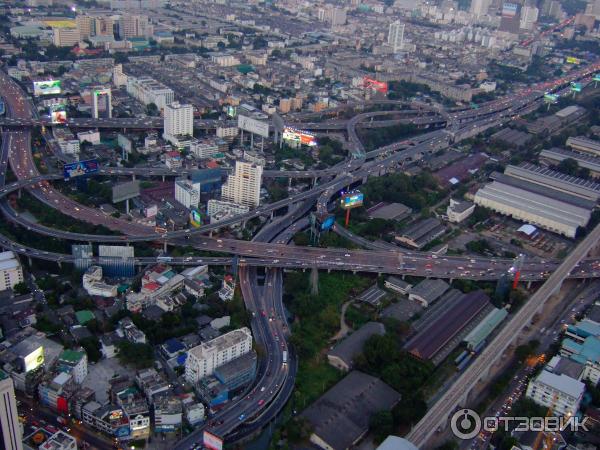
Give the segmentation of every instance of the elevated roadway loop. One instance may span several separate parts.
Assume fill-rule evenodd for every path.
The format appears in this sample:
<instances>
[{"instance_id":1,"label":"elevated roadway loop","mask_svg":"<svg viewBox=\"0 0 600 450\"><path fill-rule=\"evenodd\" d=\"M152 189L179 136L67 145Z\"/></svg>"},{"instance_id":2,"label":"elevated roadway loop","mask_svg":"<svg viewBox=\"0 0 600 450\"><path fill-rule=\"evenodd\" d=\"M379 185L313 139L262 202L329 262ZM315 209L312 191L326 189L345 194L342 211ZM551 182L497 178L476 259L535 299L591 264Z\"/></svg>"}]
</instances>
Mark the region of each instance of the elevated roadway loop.
<instances>
[{"instance_id":1,"label":"elevated roadway loop","mask_svg":"<svg viewBox=\"0 0 600 450\"><path fill-rule=\"evenodd\" d=\"M543 308L548 299L559 291L562 284L569 274L592 249L597 246L600 240L600 225L597 225L588 235L563 261L554 271L546 281L500 331L492 341L484 348L482 352L457 380L428 411L424 417L416 424L406 438L419 448L425 449L429 440L439 428L447 430L447 421L457 408L466 406L469 392L480 381L522 331L525 326L532 320L533 316Z\"/></svg>"}]
</instances>

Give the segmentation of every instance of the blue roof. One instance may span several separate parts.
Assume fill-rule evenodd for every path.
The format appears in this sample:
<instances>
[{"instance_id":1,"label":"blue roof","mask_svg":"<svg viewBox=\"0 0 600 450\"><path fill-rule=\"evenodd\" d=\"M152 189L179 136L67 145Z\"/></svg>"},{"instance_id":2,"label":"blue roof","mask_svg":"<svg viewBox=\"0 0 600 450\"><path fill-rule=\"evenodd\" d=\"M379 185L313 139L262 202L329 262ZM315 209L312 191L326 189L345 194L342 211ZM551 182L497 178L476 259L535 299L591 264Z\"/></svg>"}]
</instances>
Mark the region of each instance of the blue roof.
<instances>
[{"instance_id":1,"label":"blue roof","mask_svg":"<svg viewBox=\"0 0 600 450\"><path fill-rule=\"evenodd\" d=\"M176 360L178 366L184 366L187 359L187 353L183 353L178 356Z\"/></svg>"},{"instance_id":2,"label":"blue roof","mask_svg":"<svg viewBox=\"0 0 600 450\"><path fill-rule=\"evenodd\" d=\"M177 353L177 352L185 350L185 346L182 342L175 338L172 338L165 341L164 346L168 353Z\"/></svg>"},{"instance_id":3,"label":"blue roof","mask_svg":"<svg viewBox=\"0 0 600 450\"><path fill-rule=\"evenodd\" d=\"M591 337L586 338L582 346L582 350L580 353L580 355L584 356L587 360L595 362L600 361L600 338L593 336L589 336Z\"/></svg>"},{"instance_id":4,"label":"blue roof","mask_svg":"<svg viewBox=\"0 0 600 450\"><path fill-rule=\"evenodd\" d=\"M568 331L579 336L583 338L587 338L589 336L600 336L600 325L595 323L588 320L583 320L575 324L568 326Z\"/></svg>"}]
</instances>

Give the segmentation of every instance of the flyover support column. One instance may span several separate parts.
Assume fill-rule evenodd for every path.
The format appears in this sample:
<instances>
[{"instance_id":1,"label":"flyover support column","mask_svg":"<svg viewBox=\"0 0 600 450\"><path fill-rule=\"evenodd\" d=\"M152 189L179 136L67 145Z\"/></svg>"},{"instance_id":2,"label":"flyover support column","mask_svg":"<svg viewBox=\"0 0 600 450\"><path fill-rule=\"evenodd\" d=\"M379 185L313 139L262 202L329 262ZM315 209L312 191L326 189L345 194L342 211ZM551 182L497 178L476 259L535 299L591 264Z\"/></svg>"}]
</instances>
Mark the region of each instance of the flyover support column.
<instances>
[{"instance_id":1,"label":"flyover support column","mask_svg":"<svg viewBox=\"0 0 600 450\"><path fill-rule=\"evenodd\" d=\"M132 181L135 181L136 179L136 175L134 172L132 175Z\"/></svg>"},{"instance_id":2,"label":"flyover support column","mask_svg":"<svg viewBox=\"0 0 600 450\"><path fill-rule=\"evenodd\" d=\"M291 188L292 184L292 178L290 178L292 177L288 178L288 189Z\"/></svg>"},{"instance_id":3,"label":"flyover support column","mask_svg":"<svg viewBox=\"0 0 600 450\"><path fill-rule=\"evenodd\" d=\"M243 221L241 224L241 226L244 230L246 227L247 221Z\"/></svg>"},{"instance_id":4,"label":"flyover support column","mask_svg":"<svg viewBox=\"0 0 600 450\"><path fill-rule=\"evenodd\" d=\"M28 263L29 267L32 267L32 260L31 256L28 256Z\"/></svg>"},{"instance_id":5,"label":"flyover support column","mask_svg":"<svg viewBox=\"0 0 600 450\"><path fill-rule=\"evenodd\" d=\"M317 177L315 177L314 179L313 177L312 184L312 188L315 188L317 183Z\"/></svg>"},{"instance_id":6,"label":"flyover support column","mask_svg":"<svg viewBox=\"0 0 600 450\"><path fill-rule=\"evenodd\" d=\"M166 253L167 251L167 243L166 239L163 243L163 252Z\"/></svg>"},{"instance_id":7,"label":"flyover support column","mask_svg":"<svg viewBox=\"0 0 600 450\"><path fill-rule=\"evenodd\" d=\"M22 189L18 189L18 198L21 199L22 193Z\"/></svg>"},{"instance_id":8,"label":"flyover support column","mask_svg":"<svg viewBox=\"0 0 600 450\"><path fill-rule=\"evenodd\" d=\"M162 175L162 181L164 184L165 180L165 175Z\"/></svg>"},{"instance_id":9,"label":"flyover support column","mask_svg":"<svg viewBox=\"0 0 600 450\"><path fill-rule=\"evenodd\" d=\"M530 289L532 284L532 281L528 281L527 284L527 289Z\"/></svg>"},{"instance_id":10,"label":"flyover support column","mask_svg":"<svg viewBox=\"0 0 600 450\"><path fill-rule=\"evenodd\" d=\"M271 211L270 218L270 220L273 220L274 216L274 211Z\"/></svg>"},{"instance_id":11,"label":"flyover support column","mask_svg":"<svg viewBox=\"0 0 600 450\"><path fill-rule=\"evenodd\" d=\"M130 210L129 199L126 199L125 202L126 210L126 214L129 215Z\"/></svg>"}]
</instances>

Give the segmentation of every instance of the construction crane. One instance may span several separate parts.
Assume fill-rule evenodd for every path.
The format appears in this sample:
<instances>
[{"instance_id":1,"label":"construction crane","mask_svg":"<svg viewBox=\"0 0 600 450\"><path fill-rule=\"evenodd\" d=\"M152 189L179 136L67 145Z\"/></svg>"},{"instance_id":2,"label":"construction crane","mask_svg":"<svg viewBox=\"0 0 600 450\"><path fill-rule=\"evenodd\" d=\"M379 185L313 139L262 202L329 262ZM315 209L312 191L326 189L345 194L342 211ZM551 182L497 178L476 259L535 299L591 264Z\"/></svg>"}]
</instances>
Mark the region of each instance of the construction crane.
<instances>
[{"instance_id":1,"label":"construction crane","mask_svg":"<svg viewBox=\"0 0 600 450\"><path fill-rule=\"evenodd\" d=\"M544 441L544 450L551 450L555 437L553 432L552 432L542 430L538 432L531 450L538 450ZM558 399L558 394L555 393L553 396L552 402L546 413L546 417L552 417L556 403Z\"/></svg>"}]
</instances>

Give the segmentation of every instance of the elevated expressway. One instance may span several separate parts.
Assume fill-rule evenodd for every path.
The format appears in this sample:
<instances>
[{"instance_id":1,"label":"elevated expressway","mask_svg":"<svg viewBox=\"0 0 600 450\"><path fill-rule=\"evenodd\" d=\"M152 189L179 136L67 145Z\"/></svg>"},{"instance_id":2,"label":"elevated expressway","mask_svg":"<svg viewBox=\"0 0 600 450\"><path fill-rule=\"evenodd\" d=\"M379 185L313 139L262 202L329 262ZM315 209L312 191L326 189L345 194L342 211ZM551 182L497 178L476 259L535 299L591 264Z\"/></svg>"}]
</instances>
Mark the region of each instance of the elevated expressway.
<instances>
[{"instance_id":1,"label":"elevated expressway","mask_svg":"<svg viewBox=\"0 0 600 450\"><path fill-rule=\"evenodd\" d=\"M284 245L200 237L188 230L160 235L153 233L137 234L138 230L129 230L125 236L100 236L61 232L42 228L35 231L69 239L96 242L132 242L148 240L167 240L176 244L194 244L196 248L245 256L239 262L241 271L253 270L247 268L254 266L315 268L393 273L452 278L493 279L506 270L510 261L498 259L479 259L466 262L466 258L435 258L430 255L396 251L352 251L340 249L324 249L296 248ZM427 133L427 137L384 147L372 153L372 160L362 157L356 162L347 162L348 172L339 173L333 180L327 181L311 190L286 199L281 205L267 207L258 211L259 215L313 200L318 197L318 208L327 208L327 203L341 188L364 181L369 175L381 175L391 166L447 146L452 142L477 133L486 128L499 124L513 116L530 110L538 105L543 94L537 91L511 99L503 99L480 109L478 114L458 112L451 117L452 123L447 130ZM30 155L30 137L28 132L4 132L4 141L9 143L2 153L3 173L8 159L18 178L30 178L38 175ZM598 275L598 261L586 260L576 265L583 255L576 260L566 259L573 264L565 271L559 267L561 280L568 276L589 277ZM557 267L555 262L543 263L531 262L523 270L523 280L542 280ZM226 434L236 428L244 419L236 423L237 407L226 410L215 432ZM60 194L47 189L42 179L32 191L51 206ZM28 115L21 99L8 105L11 114ZM81 205L75 206L67 202L57 206L68 207L65 212L79 219ZM413 439L426 441L430 437L415 427ZM267 278L278 285L277 276L278 270L270 270ZM194 263L211 259L186 257L182 263ZM251 301L256 293L252 287L244 292ZM43 259L62 257L42 251ZM248 403L249 413L256 414L257 406ZM274 306L280 303L275 291L271 296ZM595 230L584 242L599 238ZM30 249L21 246L17 251L28 255ZM13 215L11 219L23 224L22 218ZM273 346L273 338L266 335L262 336ZM211 261L215 263L228 263L225 258ZM19 155L14 155L8 147L13 147ZM14 90L11 94L18 97L20 93ZM221 222L216 228L229 225ZM211 231L206 227L198 232ZM438 406L433 412L444 409ZM5 188L2 195L9 191ZM29 223L29 227L38 225ZM5 245L15 246L10 242Z\"/></svg>"},{"instance_id":2,"label":"elevated expressway","mask_svg":"<svg viewBox=\"0 0 600 450\"><path fill-rule=\"evenodd\" d=\"M457 380L428 411L424 417L415 425L406 438L419 448L426 449L429 439L435 434L438 429L446 430L448 420L457 408L465 406L471 389L476 386L478 382L486 377L489 370L498 360L507 348L521 332L526 325L531 321L534 315L542 310L548 299L559 291L563 282L588 253L597 246L600 239L600 225L597 225L592 231L563 261L553 272L545 282L499 332L497 336L489 343L471 365L467 367Z\"/></svg>"}]
</instances>

